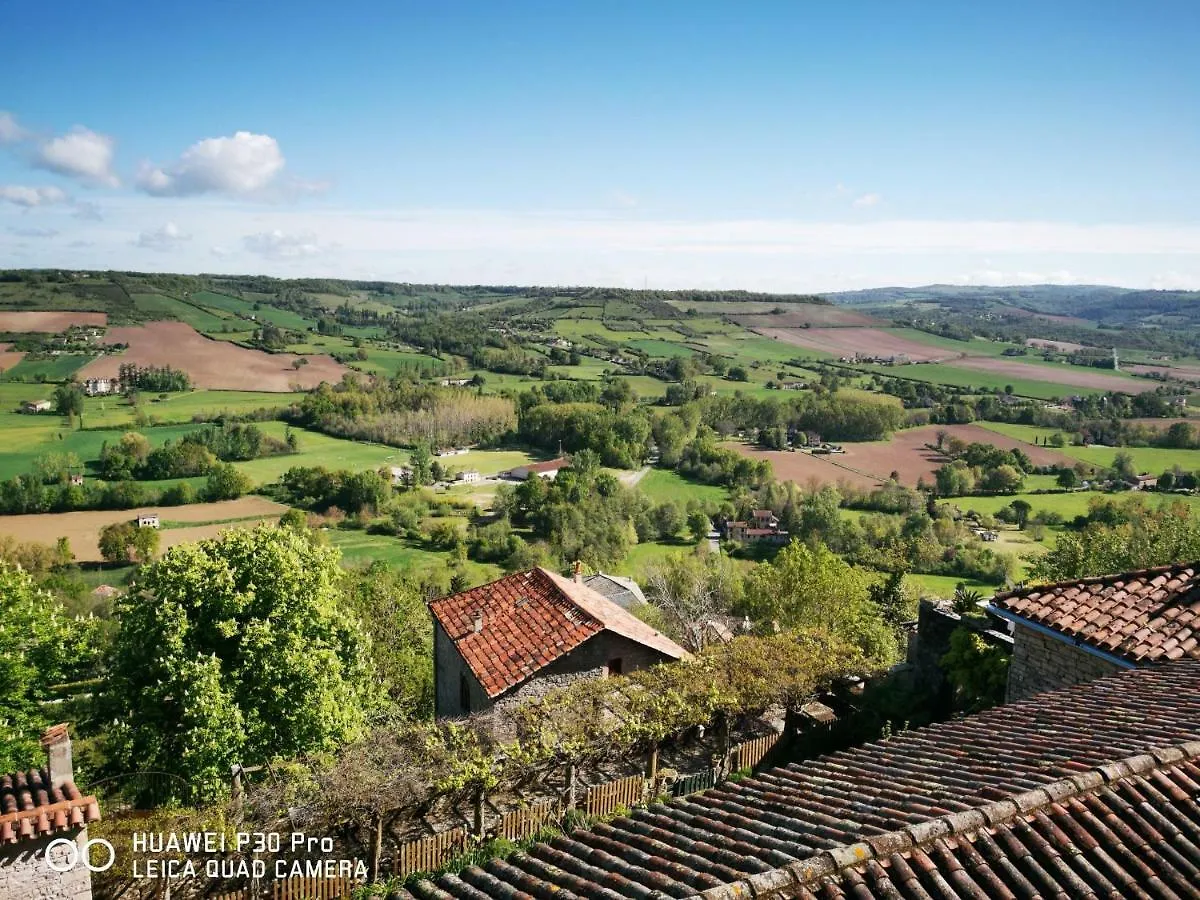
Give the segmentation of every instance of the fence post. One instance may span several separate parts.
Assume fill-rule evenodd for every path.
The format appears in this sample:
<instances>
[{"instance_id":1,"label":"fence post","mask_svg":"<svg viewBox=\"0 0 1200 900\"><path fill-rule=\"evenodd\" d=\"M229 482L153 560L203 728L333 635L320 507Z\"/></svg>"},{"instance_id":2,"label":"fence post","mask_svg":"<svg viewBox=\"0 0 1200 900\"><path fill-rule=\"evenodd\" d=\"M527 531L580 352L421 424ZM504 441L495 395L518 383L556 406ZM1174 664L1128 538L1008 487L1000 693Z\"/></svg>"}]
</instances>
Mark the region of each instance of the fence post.
<instances>
[{"instance_id":1,"label":"fence post","mask_svg":"<svg viewBox=\"0 0 1200 900\"><path fill-rule=\"evenodd\" d=\"M567 763L566 776L566 807L567 811L576 809L576 766L574 761Z\"/></svg>"},{"instance_id":2,"label":"fence post","mask_svg":"<svg viewBox=\"0 0 1200 900\"><path fill-rule=\"evenodd\" d=\"M657 742L652 747L648 762L646 777L647 781L643 791L643 803L657 794L658 767L659 759L659 746Z\"/></svg>"}]
</instances>

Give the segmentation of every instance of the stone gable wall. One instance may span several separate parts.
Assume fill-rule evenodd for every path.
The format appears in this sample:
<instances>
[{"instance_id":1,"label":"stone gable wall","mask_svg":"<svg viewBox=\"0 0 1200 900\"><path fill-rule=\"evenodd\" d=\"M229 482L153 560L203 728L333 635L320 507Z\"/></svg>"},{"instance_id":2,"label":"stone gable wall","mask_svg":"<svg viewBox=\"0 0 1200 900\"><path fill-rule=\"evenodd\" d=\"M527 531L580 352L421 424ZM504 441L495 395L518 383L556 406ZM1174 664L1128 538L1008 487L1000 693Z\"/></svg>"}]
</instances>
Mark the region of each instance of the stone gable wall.
<instances>
[{"instance_id":1,"label":"stone gable wall","mask_svg":"<svg viewBox=\"0 0 1200 900\"><path fill-rule=\"evenodd\" d=\"M1122 667L1045 634L1017 623L1014 634L1014 650L1010 665L1006 700L1011 703L1038 693L1094 680L1118 672Z\"/></svg>"}]
</instances>

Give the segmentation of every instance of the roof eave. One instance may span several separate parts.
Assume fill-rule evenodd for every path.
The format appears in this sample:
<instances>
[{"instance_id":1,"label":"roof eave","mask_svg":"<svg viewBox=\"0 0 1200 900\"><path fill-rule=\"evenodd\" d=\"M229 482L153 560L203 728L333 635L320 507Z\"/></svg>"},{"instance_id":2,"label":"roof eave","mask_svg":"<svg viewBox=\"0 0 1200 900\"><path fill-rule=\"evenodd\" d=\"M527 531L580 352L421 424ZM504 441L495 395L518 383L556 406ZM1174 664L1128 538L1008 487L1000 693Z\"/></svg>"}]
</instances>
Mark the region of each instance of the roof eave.
<instances>
[{"instance_id":1,"label":"roof eave","mask_svg":"<svg viewBox=\"0 0 1200 900\"><path fill-rule=\"evenodd\" d=\"M988 604L986 611L1016 624L1052 638L1087 654L1104 660L1124 669L1133 669L1139 667L1136 662L1100 649L1080 638L1071 636L993 604Z\"/></svg>"}]
</instances>

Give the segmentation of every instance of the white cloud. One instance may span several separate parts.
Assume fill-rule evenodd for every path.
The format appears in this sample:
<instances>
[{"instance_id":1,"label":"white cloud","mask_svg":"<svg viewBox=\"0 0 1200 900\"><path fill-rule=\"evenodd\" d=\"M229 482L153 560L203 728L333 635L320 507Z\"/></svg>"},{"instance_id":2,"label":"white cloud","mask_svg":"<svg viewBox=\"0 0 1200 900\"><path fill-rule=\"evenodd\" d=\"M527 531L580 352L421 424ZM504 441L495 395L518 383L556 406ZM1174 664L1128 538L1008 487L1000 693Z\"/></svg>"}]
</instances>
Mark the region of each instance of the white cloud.
<instances>
[{"instance_id":1,"label":"white cloud","mask_svg":"<svg viewBox=\"0 0 1200 900\"><path fill-rule=\"evenodd\" d=\"M115 187L119 185L119 180L112 170L113 155L115 143L114 139L78 125L65 135L45 141L40 145L34 163L40 167L77 180L89 186Z\"/></svg>"},{"instance_id":2,"label":"white cloud","mask_svg":"<svg viewBox=\"0 0 1200 900\"><path fill-rule=\"evenodd\" d=\"M860 208L868 208L878 205L882 199L881 195L877 193L867 193L860 196L853 201L853 206Z\"/></svg>"},{"instance_id":3,"label":"white cloud","mask_svg":"<svg viewBox=\"0 0 1200 900\"><path fill-rule=\"evenodd\" d=\"M57 230L52 228L30 227L10 227L9 231L14 234L19 236L33 238L52 238L60 234Z\"/></svg>"},{"instance_id":4,"label":"white cloud","mask_svg":"<svg viewBox=\"0 0 1200 900\"><path fill-rule=\"evenodd\" d=\"M9 113L5 111L0 111L0 145L19 142L25 139L29 136L29 132L18 124L17 120Z\"/></svg>"},{"instance_id":5,"label":"white cloud","mask_svg":"<svg viewBox=\"0 0 1200 900\"><path fill-rule=\"evenodd\" d=\"M219 258L223 258L230 255L231 251L226 247L219 245L214 245L210 247L210 254L215 257Z\"/></svg>"},{"instance_id":6,"label":"white cloud","mask_svg":"<svg viewBox=\"0 0 1200 900\"><path fill-rule=\"evenodd\" d=\"M277 261L301 259L320 255L326 250L312 233L290 234L277 230L249 235L243 238L243 246L250 252L268 259Z\"/></svg>"},{"instance_id":7,"label":"white cloud","mask_svg":"<svg viewBox=\"0 0 1200 900\"><path fill-rule=\"evenodd\" d=\"M27 209L65 202L68 198L66 193L59 188L53 186L33 187L11 185L9 186L0 186L0 201L5 201Z\"/></svg>"},{"instance_id":8,"label":"white cloud","mask_svg":"<svg viewBox=\"0 0 1200 900\"><path fill-rule=\"evenodd\" d=\"M103 221L103 217L100 207L95 203L88 201L77 201L73 204L74 208L73 217L79 220L96 222Z\"/></svg>"},{"instance_id":9,"label":"white cloud","mask_svg":"<svg viewBox=\"0 0 1200 900\"><path fill-rule=\"evenodd\" d=\"M144 191L155 196L183 196L213 193L237 196L252 196L260 193L271 184L284 168L285 160L275 139L270 136L239 131L231 137L209 138L198 142L183 152L178 160L159 168L143 162L137 177L137 185Z\"/></svg>"},{"instance_id":10,"label":"white cloud","mask_svg":"<svg viewBox=\"0 0 1200 900\"><path fill-rule=\"evenodd\" d=\"M191 240L191 235L183 233L173 222L167 222L166 224L152 231L141 232L133 243L136 247L163 252L167 252L183 243Z\"/></svg>"}]
</instances>

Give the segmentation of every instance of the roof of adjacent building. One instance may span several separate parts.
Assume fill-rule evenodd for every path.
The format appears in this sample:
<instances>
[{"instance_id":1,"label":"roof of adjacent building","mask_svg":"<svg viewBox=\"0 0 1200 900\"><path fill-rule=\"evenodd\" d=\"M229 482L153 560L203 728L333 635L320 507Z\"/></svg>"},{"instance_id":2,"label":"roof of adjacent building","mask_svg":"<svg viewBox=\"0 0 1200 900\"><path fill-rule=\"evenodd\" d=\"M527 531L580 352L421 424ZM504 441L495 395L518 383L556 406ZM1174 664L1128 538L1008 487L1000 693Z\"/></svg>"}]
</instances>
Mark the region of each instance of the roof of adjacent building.
<instances>
[{"instance_id":1,"label":"roof of adjacent building","mask_svg":"<svg viewBox=\"0 0 1200 900\"><path fill-rule=\"evenodd\" d=\"M0 845L9 845L69 831L100 819L99 807L95 796L83 796L73 781L69 780L54 788L48 769L42 768L0 775Z\"/></svg>"},{"instance_id":2,"label":"roof of adjacent building","mask_svg":"<svg viewBox=\"0 0 1200 900\"><path fill-rule=\"evenodd\" d=\"M412 888L417 897L460 898L539 896L574 897L736 897L869 898L1196 897L1200 873L1200 660L1181 661L1133 670L829 755L770 770L540 843L520 852Z\"/></svg>"},{"instance_id":3,"label":"roof of adjacent building","mask_svg":"<svg viewBox=\"0 0 1200 900\"><path fill-rule=\"evenodd\" d=\"M542 473L552 471L557 471L570 465L570 460L563 458L534 463L516 467L520 470L524 470L534 473Z\"/></svg>"},{"instance_id":4,"label":"roof of adjacent building","mask_svg":"<svg viewBox=\"0 0 1200 900\"><path fill-rule=\"evenodd\" d=\"M584 584L626 609L634 603L646 603L646 597L637 582L630 578L599 572L584 578Z\"/></svg>"},{"instance_id":5,"label":"roof of adjacent building","mask_svg":"<svg viewBox=\"0 0 1200 900\"><path fill-rule=\"evenodd\" d=\"M1069 639L1136 664L1185 657L1200 658L1200 564L1194 562L1028 588L996 595L991 604L1000 611L1057 632Z\"/></svg>"},{"instance_id":6,"label":"roof of adjacent building","mask_svg":"<svg viewBox=\"0 0 1200 900\"><path fill-rule=\"evenodd\" d=\"M430 609L489 697L495 698L606 629L650 648L673 660L688 655L681 647L591 588L538 567L527 572L510 575L490 583L431 602ZM480 631L475 630L476 615L483 617Z\"/></svg>"}]
</instances>

